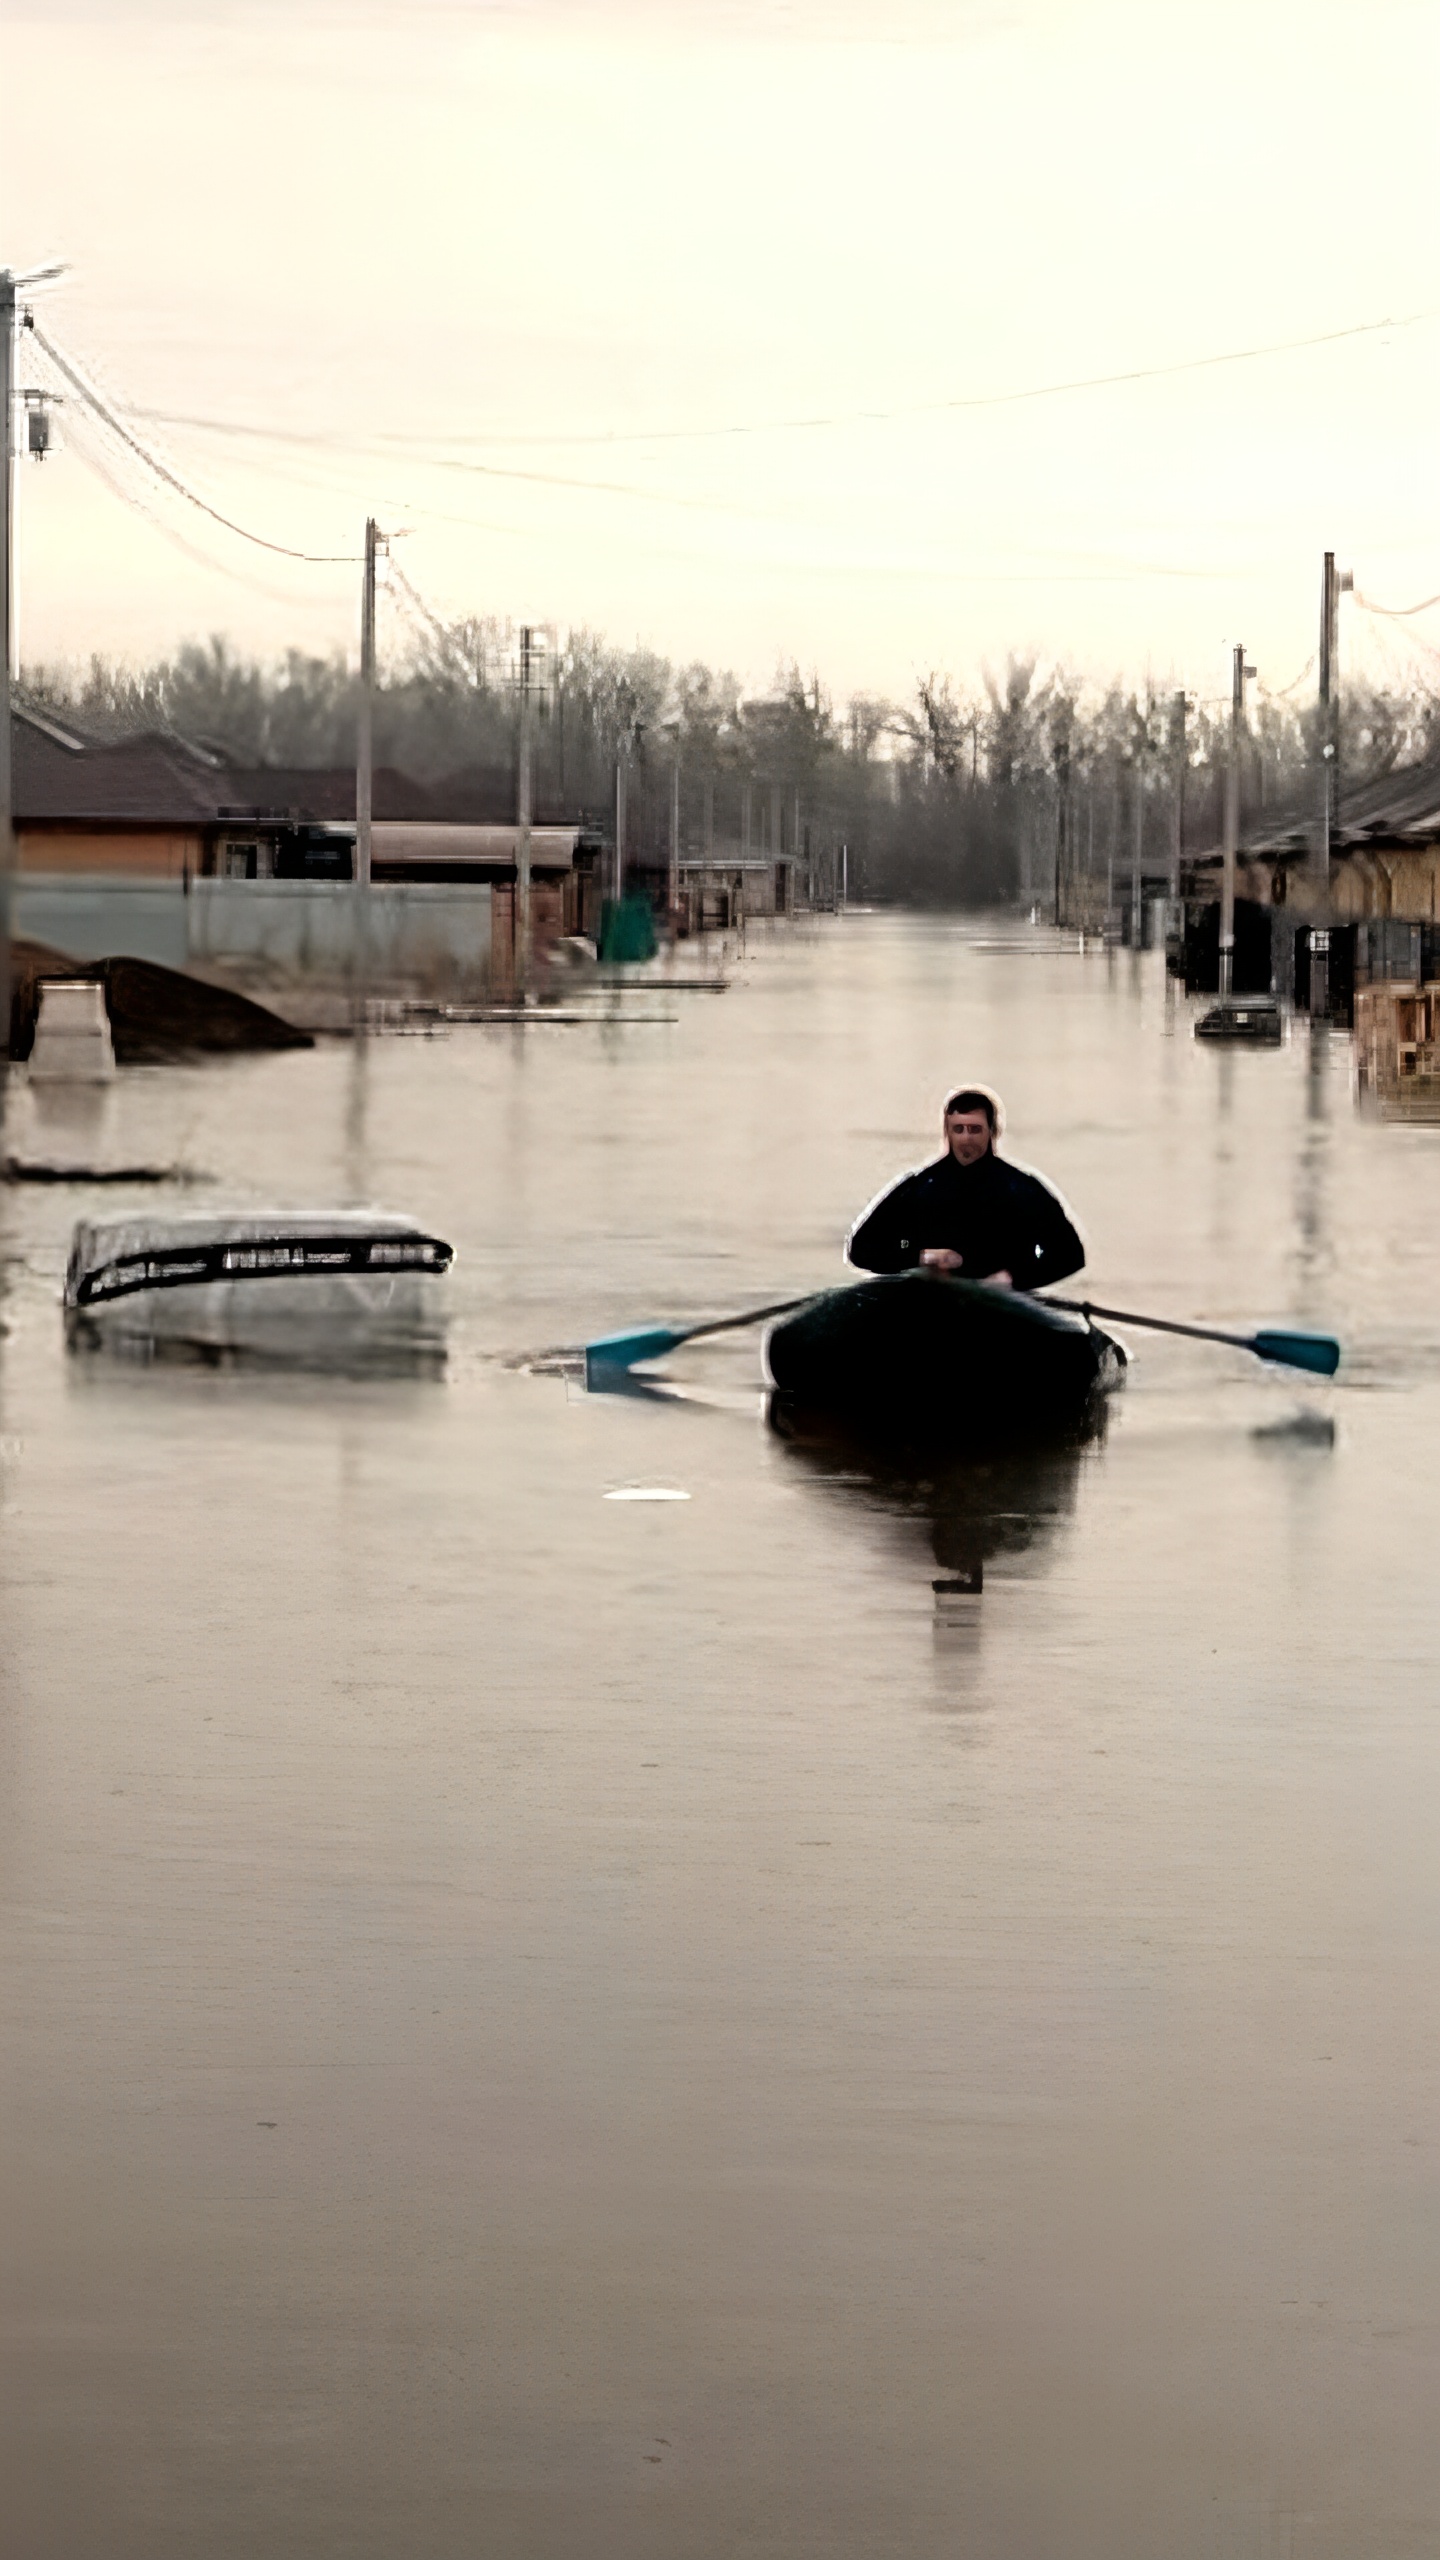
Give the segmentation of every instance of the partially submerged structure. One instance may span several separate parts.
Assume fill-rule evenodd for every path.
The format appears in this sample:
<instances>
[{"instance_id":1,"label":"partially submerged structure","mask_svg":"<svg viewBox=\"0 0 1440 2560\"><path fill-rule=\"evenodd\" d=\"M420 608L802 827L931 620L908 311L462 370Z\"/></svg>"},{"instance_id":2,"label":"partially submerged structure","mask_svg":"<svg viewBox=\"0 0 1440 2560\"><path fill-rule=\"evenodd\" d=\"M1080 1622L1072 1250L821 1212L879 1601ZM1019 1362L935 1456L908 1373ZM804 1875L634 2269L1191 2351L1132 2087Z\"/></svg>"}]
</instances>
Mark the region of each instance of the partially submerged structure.
<instances>
[{"instance_id":1,"label":"partially submerged structure","mask_svg":"<svg viewBox=\"0 0 1440 2560\"><path fill-rule=\"evenodd\" d=\"M1236 992L1253 992L1265 986L1303 1006L1309 1004L1312 966L1324 960L1328 1011L1349 1021L1358 992L1373 983L1408 984L1418 990L1440 975L1440 756L1433 756L1338 791L1325 862L1318 860L1314 811L1299 807L1261 813L1243 829L1236 857ZM1189 985L1213 988L1222 850L1212 846L1185 863L1185 935L1176 957Z\"/></svg>"}]
</instances>

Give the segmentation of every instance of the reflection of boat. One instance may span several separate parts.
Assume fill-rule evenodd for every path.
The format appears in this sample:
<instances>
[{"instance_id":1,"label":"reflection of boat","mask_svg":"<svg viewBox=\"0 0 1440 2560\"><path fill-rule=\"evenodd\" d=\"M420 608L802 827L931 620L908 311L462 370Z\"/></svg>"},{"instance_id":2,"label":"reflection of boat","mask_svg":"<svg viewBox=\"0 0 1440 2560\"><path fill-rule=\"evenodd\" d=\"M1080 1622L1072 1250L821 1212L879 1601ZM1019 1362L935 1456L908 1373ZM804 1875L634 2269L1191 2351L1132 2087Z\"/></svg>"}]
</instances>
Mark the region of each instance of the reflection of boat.
<instances>
[{"instance_id":1,"label":"reflection of boat","mask_svg":"<svg viewBox=\"0 0 1440 2560\"><path fill-rule=\"evenodd\" d=\"M1062 1439L1090 1433L1105 1393L1123 1374L1125 1356L1116 1343L1088 1321L1025 1294L911 1270L825 1293L774 1326L766 1342L770 1376L792 1412L839 1417L872 1437L970 1448Z\"/></svg>"},{"instance_id":2,"label":"reflection of boat","mask_svg":"<svg viewBox=\"0 0 1440 2560\"><path fill-rule=\"evenodd\" d=\"M441 1337L435 1285L452 1260L452 1248L404 1219L375 1211L312 1211L83 1220L75 1227L65 1286L65 1308L71 1331L110 1342L185 1345L208 1351L257 1350L277 1356L333 1361L435 1345Z\"/></svg>"},{"instance_id":3,"label":"reflection of boat","mask_svg":"<svg viewBox=\"0 0 1440 2560\"><path fill-rule=\"evenodd\" d=\"M1044 1564L1058 1524L1073 1515L1085 1449L1079 1438L1047 1448L945 1459L928 1469L852 1437L802 1422L779 1394L772 1400L771 1424L800 1460L835 1495L886 1515L927 1524L934 1561L944 1578L935 1582L937 1592L979 1593L987 1565L998 1558L1023 1573L1026 1563ZM1105 1407L1098 1407L1097 1428L1103 1430Z\"/></svg>"}]
</instances>

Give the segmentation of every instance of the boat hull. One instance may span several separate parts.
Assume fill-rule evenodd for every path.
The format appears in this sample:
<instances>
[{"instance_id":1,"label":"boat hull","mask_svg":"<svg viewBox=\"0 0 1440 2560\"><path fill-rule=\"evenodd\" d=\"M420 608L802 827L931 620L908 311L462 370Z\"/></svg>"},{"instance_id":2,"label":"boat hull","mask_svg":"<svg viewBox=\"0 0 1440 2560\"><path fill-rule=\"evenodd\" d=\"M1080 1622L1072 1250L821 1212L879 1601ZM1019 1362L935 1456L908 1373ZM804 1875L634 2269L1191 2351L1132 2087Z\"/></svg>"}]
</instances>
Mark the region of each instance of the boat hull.
<instances>
[{"instance_id":1,"label":"boat hull","mask_svg":"<svg viewBox=\"0 0 1440 2560\"><path fill-rule=\"evenodd\" d=\"M144 1344L339 1362L391 1350L430 1349L443 1344L444 1302L436 1287L450 1261L450 1248L404 1221L373 1213L269 1211L207 1216L156 1216L80 1222L74 1233L64 1296L71 1338L131 1346Z\"/></svg>"},{"instance_id":2,"label":"boat hull","mask_svg":"<svg viewBox=\"0 0 1440 2560\"><path fill-rule=\"evenodd\" d=\"M770 1379L790 1412L833 1417L868 1435L977 1447L1091 1436L1098 1426L1107 1393L1122 1377L1126 1357L1116 1342L1087 1322L1030 1296L913 1270L869 1280L819 1296L773 1327L766 1345Z\"/></svg>"}]
</instances>

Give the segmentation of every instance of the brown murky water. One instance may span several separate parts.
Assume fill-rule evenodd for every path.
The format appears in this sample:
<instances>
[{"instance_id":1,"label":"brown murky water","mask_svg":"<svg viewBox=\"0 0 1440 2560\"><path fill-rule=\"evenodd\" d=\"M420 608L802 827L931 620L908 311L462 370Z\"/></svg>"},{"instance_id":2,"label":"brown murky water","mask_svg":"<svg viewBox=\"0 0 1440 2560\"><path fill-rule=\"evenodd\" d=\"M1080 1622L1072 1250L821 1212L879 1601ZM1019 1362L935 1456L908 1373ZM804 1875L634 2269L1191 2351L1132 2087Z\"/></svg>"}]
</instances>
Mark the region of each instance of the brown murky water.
<instances>
[{"instance_id":1,"label":"brown murky water","mask_svg":"<svg viewBox=\"0 0 1440 2560\"><path fill-rule=\"evenodd\" d=\"M178 1157L218 1177L190 1200L379 1198L455 1238L453 1353L442 1383L139 1368L65 1354L55 1299L75 1197L1 1191L0 1872L6 2560L395 2560L750 2560L1422 2560L1440 2547L1440 1681L1440 1133L1360 1122L1344 1042L1229 1058L1197 1048L1153 961L1050 951L1044 936L855 917L753 950L731 994L676 999L673 1025L484 1030L120 1080L90 1141L128 1158ZM1076 1462L947 1477L928 1493L805 1456L765 1431L754 1342L732 1336L674 1363L684 1400L591 1399L496 1357L626 1322L719 1311L830 1277L846 1220L890 1171L928 1151L939 1096L967 1072L1005 1091L1015 1150L1063 1185L1089 1234L1095 1294L1183 1316L1333 1323L1351 1355L1334 1389L1143 1335L1106 1443ZM47 1136L20 1095L10 1142L33 1154ZM983 1554L982 1595L934 1591ZM688 1501L609 1502L638 1485Z\"/></svg>"}]
</instances>

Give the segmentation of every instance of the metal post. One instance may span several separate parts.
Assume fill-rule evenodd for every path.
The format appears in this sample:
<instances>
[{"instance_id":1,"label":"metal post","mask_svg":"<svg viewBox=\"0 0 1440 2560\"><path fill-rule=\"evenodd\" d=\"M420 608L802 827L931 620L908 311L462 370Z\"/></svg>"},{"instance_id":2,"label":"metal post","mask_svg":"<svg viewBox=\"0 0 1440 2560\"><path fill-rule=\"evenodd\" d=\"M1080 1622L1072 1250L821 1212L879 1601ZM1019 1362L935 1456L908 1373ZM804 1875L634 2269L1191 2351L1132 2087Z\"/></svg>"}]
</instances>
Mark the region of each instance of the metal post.
<instances>
[{"instance_id":1,"label":"metal post","mask_svg":"<svg viewBox=\"0 0 1440 2560\"><path fill-rule=\"evenodd\" d=\"M533 955L532 908L532 773L531 704L533 627L522 626L520 636L517 782L517 850L515 904L515 946L517 991L523 996L531 985Z\"/></svg>"},{"instance_id":2,"label":"metal post","mask_svg":"<svg viewBox=\"0 0 1440 2560\"><path fill-rule=\"evenodd\" d=\"M12 272L0 269L0 427L3 431L3 453L0 457L0 1119L7 1078L12 996L12 961L11 946L15 844L12 810L11 660L13 620L13 423L16 290Z\"/></svg>"},{"instance_id":3,"label":"metal post","mask_svg":"<svg viewBox=\"0 0 1440 2560\"><path fill-rule=\"evenodd\" d=\"M842 912L848 905L848 842L842 842L840 850L841 872L841 880L840 891Z\"/></svg>"},{"instance_id":4,"label":"metal post","mask_svg":"<svg viewBox=\"0 0 1440 2560\"><path fill-rule=\"evenodd\" d=\"M1219 940L1218 992L1223 1002L1232 996L1234 989L1234 920L1236 885L1236 867L1240 834L1240 798L1242 742L1245 729L1245 683L1256 671L1246 664L1243 643L1233 649L1230 738L1226 776L1222 882Z\"/></svg>"},{"instance_id":5,"label":"metal post","mask_svg":"<svg viewBox=\"0 0 1440 2560\"><path fill-rule=\"evenodd\" d=\"M375 675L376 565L380 538L375 520L369 517L365 526L360 649L360 699L358 716L356 777L355 944L354 994L357 1025L363 1029L368 995L372 859L373 765L373 726Z\"/></svg>"}]
</instances>

